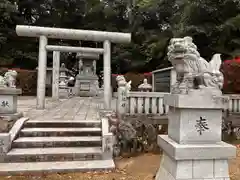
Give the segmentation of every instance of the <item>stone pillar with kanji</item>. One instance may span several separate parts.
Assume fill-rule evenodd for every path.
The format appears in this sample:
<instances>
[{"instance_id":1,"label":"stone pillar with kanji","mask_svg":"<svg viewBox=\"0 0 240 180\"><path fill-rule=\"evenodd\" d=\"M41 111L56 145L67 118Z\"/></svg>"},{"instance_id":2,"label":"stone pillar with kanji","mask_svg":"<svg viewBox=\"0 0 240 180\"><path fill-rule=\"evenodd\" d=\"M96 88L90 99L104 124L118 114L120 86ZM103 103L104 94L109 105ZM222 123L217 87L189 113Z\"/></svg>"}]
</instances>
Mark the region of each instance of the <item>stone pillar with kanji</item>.
<instances>
[{"instance_id":1,"label":"stone pillar with kanji","mask_svg":"<svg viewBox=\"0 0 240 180\"><path fill-rule=\"evenodd\" d=\"M117 102L116 104L117 108L116 106L117 115L119 119L122 119L123 117L127 112L127 97L131 89L131 81L127 82L124 76L120 75L118 76L117 76L116 80L118 85L117 96Z\"/></svg>"},{"instance_id":2,"label":"stone pillar with kanji","mask_svg":"<svg viewBox=\"0 0 240 180\"><path fill-rule=\"evenodd\" d=\"M215 55L209 63L198 55L196 44L195 46L189 36L184 38L175 38L170 41L168 56L169 60L173 65L178 75L182 77L174 86L171 94L165 95L164 100L164 104L169 106L168 119L168 135L158 135L158 144L163 151L159 169L154 180L229 180L228 160L236 156L236 147L226 143L221 140L222 120L222 111L228 104L228 98L222 95L221 89L223 81L223 76L219 70L221 63L220 55Z\"/></svg>"}]
</instances>

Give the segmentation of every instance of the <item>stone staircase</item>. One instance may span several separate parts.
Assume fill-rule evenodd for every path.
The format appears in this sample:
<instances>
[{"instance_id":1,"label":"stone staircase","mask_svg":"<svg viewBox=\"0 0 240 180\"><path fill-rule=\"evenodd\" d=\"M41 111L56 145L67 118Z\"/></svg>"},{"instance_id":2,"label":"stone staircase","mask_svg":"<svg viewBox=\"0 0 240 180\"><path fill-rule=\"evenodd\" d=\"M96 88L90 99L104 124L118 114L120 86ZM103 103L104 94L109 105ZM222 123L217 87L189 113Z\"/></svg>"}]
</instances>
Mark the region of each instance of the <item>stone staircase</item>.
<instances>
[{"instance_id":1,"label":"stone staircase","mask_svg":"<svg viewBox=\"0 0 240 180\"><path fill-rule=\"evenodd\" d=\"M78 171L101 170L106 170L113 169L115 165L112 158L105 158L102 148L102 134L101 121L99 120L94 121L58 120L28 120L23 126L15 140L13 141L11 149L7 154L4 160L4 163L0 163L0 174L5 174L7 173L12 174L46 172L67 172Z\"/></svg>"}]
</instances>

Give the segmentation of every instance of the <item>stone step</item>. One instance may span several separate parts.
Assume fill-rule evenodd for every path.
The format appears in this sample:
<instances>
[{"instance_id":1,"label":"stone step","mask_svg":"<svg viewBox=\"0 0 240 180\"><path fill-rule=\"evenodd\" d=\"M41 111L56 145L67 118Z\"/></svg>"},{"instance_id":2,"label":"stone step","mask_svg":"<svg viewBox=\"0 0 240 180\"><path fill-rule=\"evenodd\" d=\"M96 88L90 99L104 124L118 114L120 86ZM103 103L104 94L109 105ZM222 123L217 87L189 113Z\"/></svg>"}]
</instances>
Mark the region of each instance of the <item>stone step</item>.
<instances>
[{"instance_id":1,"label":"stone step","mask_svg":"<svg viewBox=\"0 0 240 180\"><path fill-rule=\"evenodd\" d=\"M31 127L35 128L40 127L100 127L101 123L101 121L99 120L66 120L29 120L25 122L24 127Z\"/></svg>"},{"instance_id":2,"label":"stone step","mask_svg":"<svg viewBox=\"0 0 240 180\"><path fill-rule=\"evenodd\" d=\"M101 137L99 136L73 136L71 137L62 136L58 137L20 137L13 141L12 148L24 148L43 147L74 147L85 146L90 147L101 146Z\"/></svg>"},{"instance_id":3,"label":"stone step","mask_svg":"<svg viewBox=\"0 0 240 180\"><path fill-rule=\"evenodd\" d=\"M91 160L98 160L102 159L102 151L101 147L62 147L60 148L16 148L12 149L8 152L4 162L34 162L53 161L70 161Z\"/></svg>"},{"instance_id":4,"label":"stone step","mask_svg":"<svg viewBox=\"0 0 240 180\"><path fill-rule=\"evenodd\" d=\"M71 128L67 127L69 128L25 128L21 130L20 136L22 137L26 137L26 136L30 137L49 136L87 136L89 135L94 136L101 136L101 128L99 127L93 127L75 128Z\"/></svg>"},{"instance_id":5,"label":"stone step","mask_svg":"<svg viewBox=\"0 0 240 180\"><path fill-rule=\"evenodd\" d=\"M115 168L114 160L110 159L106 159L108 160L100 160L80 161L67 161L47 162L40 162L12 163L0 163L0 175L20 175L32 173L41 173L46 172L50 173L59 172L65 172L63 173L70 172L81 172L94 171L98 171L111 170Z\"/></svg>"}]
</instances>

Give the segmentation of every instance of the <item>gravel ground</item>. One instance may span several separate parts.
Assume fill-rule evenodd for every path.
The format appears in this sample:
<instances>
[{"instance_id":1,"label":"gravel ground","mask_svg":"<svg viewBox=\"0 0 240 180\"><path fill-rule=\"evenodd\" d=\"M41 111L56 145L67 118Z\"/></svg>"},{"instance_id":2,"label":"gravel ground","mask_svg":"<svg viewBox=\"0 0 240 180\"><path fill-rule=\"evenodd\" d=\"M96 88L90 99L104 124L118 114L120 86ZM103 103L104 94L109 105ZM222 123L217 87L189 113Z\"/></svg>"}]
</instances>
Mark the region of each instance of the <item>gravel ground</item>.
<instances>
[{"instance_id":1,"label":"gravel ground","mask_svg":"<svg viewBox=\"0 0 240 180\"><path fill-rule=\"evenodd\" d=\"M153 180L156 172L159 167L160 159L160 155L154 154L143 154L138 156L130 158L125 158L117 159L116 162L117 166L117 170L110 172L104 172L98 173L94 172L84 173L76 173L62 174L58 173L52 174L45 174L22 176L4 176L0 177L0 180ZM237 158L230 161L230 170L231 180L240 180L240 145L237 151Z\"/></svg>"}]
</instances>

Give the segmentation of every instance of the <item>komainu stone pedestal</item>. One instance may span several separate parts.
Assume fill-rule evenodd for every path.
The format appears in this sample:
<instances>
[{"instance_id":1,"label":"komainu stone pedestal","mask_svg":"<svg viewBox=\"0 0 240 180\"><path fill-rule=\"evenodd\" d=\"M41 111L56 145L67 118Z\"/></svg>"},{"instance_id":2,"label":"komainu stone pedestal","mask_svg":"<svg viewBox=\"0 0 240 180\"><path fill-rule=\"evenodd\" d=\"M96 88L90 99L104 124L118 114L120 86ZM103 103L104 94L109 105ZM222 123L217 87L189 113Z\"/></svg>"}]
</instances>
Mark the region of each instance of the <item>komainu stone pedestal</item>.
<instances>
[{"instance_id":1,"label":"komainu stone pedestal","mask_svg":"<svg viewBox=\"0 0 240 180\"><path fill-rule=\"evenodd\" d=\"M164 151L160 165L160 167L155 180L230 180L228 168L228 159L236 157L236 148L233 146L222 141L221 140L222 110L228 101L221 96L214 96L204 93L201 95L197 94L172 94L164 96L164 103L170 106L168 116L169 121L168 128L168 135L159 135L158 140L158 144Z\"/></svg>"},{"instance_id":2,"label":"komainu stone pedestal","mask_svg":"<svg viewBox=\"0 0 240 180\"><path fill-rule=\"evenodd\" d=\"M0 88L0 114L13 114L17 112L17 99L18 95L22 93L21 89L12 88L4 87L2 88Z\"/></svg>"},{"instance_id":3,"label":"komainu stone pedestal","mask_svg":"<svg viewBox=\"0 0 240 180\"><path fill-rule=\"evenodd\" d=\"M0 88L0 133L4 132L8 132L9 128L11 128L15 121L23 116L23 114L18 112L17 109L17 101L18 95L22 93L21 89L11 88L7 87L4 87Z\"/></svg>"}]
</instances>

